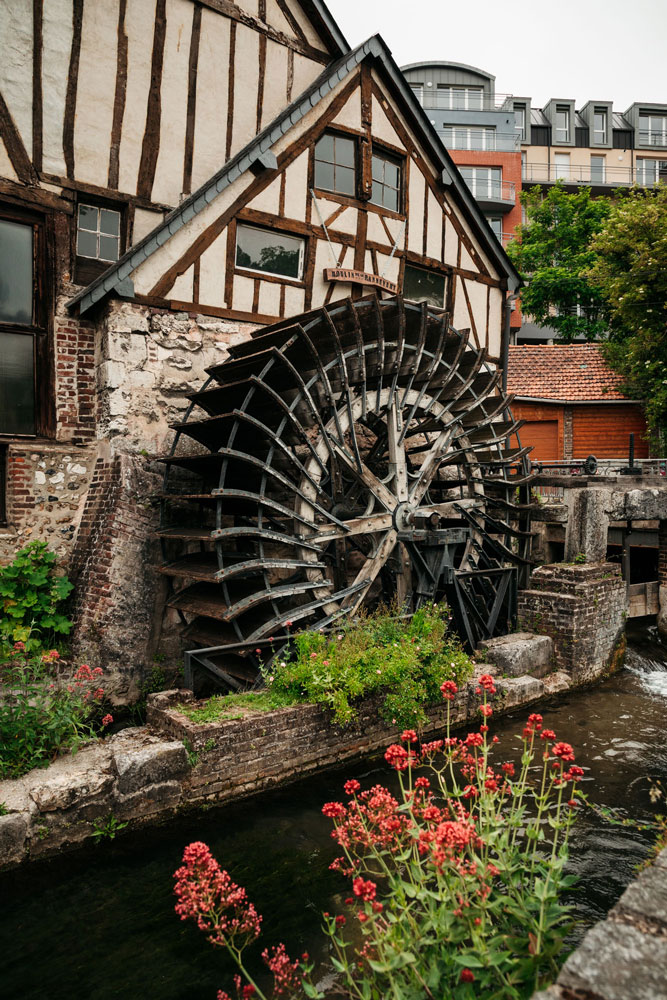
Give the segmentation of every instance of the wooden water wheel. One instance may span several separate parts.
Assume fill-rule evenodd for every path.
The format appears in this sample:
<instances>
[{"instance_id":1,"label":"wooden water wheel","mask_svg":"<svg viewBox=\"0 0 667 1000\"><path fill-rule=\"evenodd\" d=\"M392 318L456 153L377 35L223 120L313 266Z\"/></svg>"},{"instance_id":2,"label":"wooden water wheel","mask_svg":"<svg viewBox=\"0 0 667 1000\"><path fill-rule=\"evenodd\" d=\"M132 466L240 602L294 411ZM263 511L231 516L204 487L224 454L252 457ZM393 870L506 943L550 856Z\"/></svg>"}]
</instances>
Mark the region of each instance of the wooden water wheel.
<instances>
[{"instance_id":1,"label":"wooden water wheel","mask_svg":"<svg viewBox=\"0 0 667 1000\"><path fill-rule=\"evenodd\" d=\"M455 624L468 647L507 628L514 616L518 569L526 564L530 532L516 495L527 481L525 457L498 373L464 332L453 329L445 312L397 298L381 300L374 296L354 301L345 300L270 327L230 350L229 358L210 369L207 385L190 395L191 404L166 463L160 535L165 562L160 568L172 581L168 605L180 613L188 646L208 649L196 661L233 688L251 681L257 676L257 651L268 636L277 641L288 629L328 627L366 605L396 600L409 609L445 597L452 607Z\"/></svg>"}]
</instances>

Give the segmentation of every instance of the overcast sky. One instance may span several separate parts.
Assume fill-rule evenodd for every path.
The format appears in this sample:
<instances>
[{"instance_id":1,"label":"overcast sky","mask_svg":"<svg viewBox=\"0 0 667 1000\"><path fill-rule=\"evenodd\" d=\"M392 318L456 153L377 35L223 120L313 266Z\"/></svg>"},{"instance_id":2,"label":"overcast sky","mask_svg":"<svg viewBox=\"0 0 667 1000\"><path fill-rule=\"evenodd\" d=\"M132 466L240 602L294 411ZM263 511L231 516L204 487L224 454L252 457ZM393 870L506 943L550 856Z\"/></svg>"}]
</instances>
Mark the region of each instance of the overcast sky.
<instances>
[{"instance_id":1,"label":"overcast sky","mask_svg":"<svg viewBox=\"0 0 667 1000\"><path fill-rule=\"evenodd\" d=\"M612 100L616 111L623 111L634 102L667 103L667 0L539 0L533 4L520 0L374 0L326 0L352 48L376 32L381 34L399 65L428 60L453 61L477 66L496 76L496 92L532 97L534 106L542 107L551 97L574 99L578 109L589 100Z\"/></svg>"}]
</instances>

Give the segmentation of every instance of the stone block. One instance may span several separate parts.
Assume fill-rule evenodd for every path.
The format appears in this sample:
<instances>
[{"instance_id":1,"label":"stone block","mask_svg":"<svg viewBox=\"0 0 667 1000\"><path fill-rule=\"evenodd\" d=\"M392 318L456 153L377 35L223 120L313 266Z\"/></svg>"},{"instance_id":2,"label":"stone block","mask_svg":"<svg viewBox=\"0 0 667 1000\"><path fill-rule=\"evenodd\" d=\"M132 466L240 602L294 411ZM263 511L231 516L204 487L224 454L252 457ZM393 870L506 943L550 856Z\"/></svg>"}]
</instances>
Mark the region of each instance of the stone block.
<instances>
[{"instance_id":1,"label":"stone block","mask_svg":"<svg viewBox=\"0 0 667 1000\"><path fill-rule=\"evenodd\" d=\"M550 696L568 690L572 684L570 676L564 672L560 671L549 675L543 679L545 695Z\"/></svg>"},{"instance_id":2,"label":"stone block","mask_svg":"<svg viewBox=\"0 0 667 1000\"><path fill-rule=\"evenodd\" d=\"M117 793L114 798L113 813L119 819L125 819L138 820L146 816L167 812L176 808L182 800L183 791L180 782L176 780L170 780L139 789L129 794Z\"/></svg>"},{"instance_id":3,"label":"stone block","mask_svg":"<svg viewBox=\"0 0 667 1000\"><path fill-rule=\"evenodd\" d=\"M118 775L117 788L120 795L127 795L138 791L149 785L160 784L181 777L189 771L187 753L182 743L173 741L163 741L147 737L143 746L127 745L122 741L112 749L114 763Z\"/></svg>"},{"instance_id":4,"label":"stone block","mask_svg":"<svg viewBox=\"0 0 667 1000\"><path fill-rule=\"evenodd\" d=\"M0 817L0 865L6 865L19 863L25 855L29 818L28 813L11 813Z\"/></svg>"},{"instance_id":5,"label":"stone block","mask_svg":"<svg viewBox=\"0 0 667 1000\"><path fill-rule=\"evenodd\" d=\"M640 921L644 919L661 925L667 929L667 869L661 866L654 865L644 871L640 875L626 890L612 911L613 914Z\"/></svg>"},{"instance_id":6,"label":"stone block","mask_svg":"<svg viewBox=\"0 0 667 1000\"><path fill-rule=\"evenodd\" d=\"M523 676L515 678L504 678L496 681L497 695L504 710L530 703L544 696L545 686L542 681L531 676Z\"/></svg>"},{"instance_id":7,"label":"stone block","mask_svg":"<svg viewBox=\"0 0 667 1000\"><path fill-rule=\"evenodd\" d=\"M567 491L568 516L565 541L565 558L567 562L573 561L578 554L584 554L588 562L601 562L606 558L609 517L606 511L610 502L610 492L604 489L588 488Z\"/></svg>"},{"instance_id":8,"label":"stone block","mask_svg":"<svg viewBox=\"0 0 667 1000\"><path fill-rule=\"evenodd\" d=\"M544 677L551 670L554 650L553 641L550 637L527 632L520 632L483 641L479 646L486 658L498 666L501 673L511 677L530 675L536 677Z\"/></svg>"},{"instance_id":9,"label":"stone block","mask_svg":"<svg viewBox=\"0 0 667 1000\"><path fill-rule=\"evenodd\" d=\"M583 995L612 1000L667 1000L667 939L643 934L632 926L607 920L588 931L579 947L567 960L557 980L558 985L570 991L580 991Z\"/></svg>"},{"instance_id":10,"label":"stone block","mask_svg":"<svg viewBox=\"0 0 667 1000\"><path fill-rule=\"evenodd\" d=\"M110 792L114 779L110 769L110 758L106 748L96 746L83 748L76 754L69 755L58 760L43 773L43 778L37 776L41 772L32 772L32 778L29 794L40 813L68 810L105 796Z\"/></svg>"},{"instance_id":11,"label":"stone block","mask_svg":"<svg viewBox=\"0 0 667 1000\"><path fill-rule=\"evenodd\" d=\"M654 865L659 868L667 869L667 848L664 848L657 856L654 861Z\"/></svg>"}]
</instances>

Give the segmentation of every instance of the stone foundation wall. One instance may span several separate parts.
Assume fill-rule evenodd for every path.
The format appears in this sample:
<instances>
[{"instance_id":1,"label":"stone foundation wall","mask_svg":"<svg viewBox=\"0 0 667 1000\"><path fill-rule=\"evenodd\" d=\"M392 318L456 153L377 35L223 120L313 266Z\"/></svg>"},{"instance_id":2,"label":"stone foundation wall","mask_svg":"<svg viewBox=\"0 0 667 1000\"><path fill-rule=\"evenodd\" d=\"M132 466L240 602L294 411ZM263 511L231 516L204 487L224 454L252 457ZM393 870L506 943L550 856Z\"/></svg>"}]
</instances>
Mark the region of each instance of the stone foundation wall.
<instances>
[{"instance_id":1,"label":"stone foundation wall","mask_svg":"<svg viewBox=\"0 0 667 1000\"><path fill-rule=\"evenodd\" d=\"M192 692L173 690L148 697L149 728L131 728L61 759L45 770L35 770L18 780L0 782L0 798L8 812L0 817L0 868L72 849L91 838L96 825L112 815L133 827L166 819L178 809L238 800L274 786L297 781L303 776L378 752L400 737L396 728L380 720L376 701L361 705L357 722L344 730L332 724L327 713L316 705L303 704L266 713L238 710L241 718L205 724L194 724L175 708L180 703L193 702ZM542 679L526 676L498 679L495 701L497 715L569 688L568 677L557 673ZM468 682L451 705L454 726L479 726L477 682ZM424 738L443 733L447 714L444 704L428 710L428 722L421 731ZM498 671L494 666L480 665L477 673Z\"/></svg>"},{"instance_id":2,"label":"stone foundation wall","mask_svg":"<svg viewBox=\"0 0 667 1000\"><path fill-rule=\"evenodd\" d=\"M566 672L576 684L589 683L620 663L624 646L624 628L627 608L625 584L618 565L609 563L580 564L556 564L541 566L533 572L529 589L518 593L518 623L520 629L549 636L553 639L555 662L558 670Z\"/></svg>"}]
</instances>

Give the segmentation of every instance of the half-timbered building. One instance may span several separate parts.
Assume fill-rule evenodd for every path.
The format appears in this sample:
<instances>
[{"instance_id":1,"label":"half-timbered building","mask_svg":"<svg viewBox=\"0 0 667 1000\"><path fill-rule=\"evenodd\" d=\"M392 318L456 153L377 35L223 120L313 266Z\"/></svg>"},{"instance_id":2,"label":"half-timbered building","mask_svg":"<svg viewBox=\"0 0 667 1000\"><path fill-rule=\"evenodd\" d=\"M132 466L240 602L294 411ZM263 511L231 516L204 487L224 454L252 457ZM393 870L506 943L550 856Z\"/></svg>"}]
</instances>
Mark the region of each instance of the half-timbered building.
<instances>
[{"instance_id":1,"label":"half-timbered building","mask_svg":"<svg viewBox=\"0 0 667 1000\"><path fill-rule=\"evenodd\" d=\"M519 279L379 36L351 51L323 3L291 0L34 0L12 0L3 6L3 37L10 38L0 84L0 443L4 482L1 539L4 558L30 538L44 538L67 559L77 584L79 643L102 635L104 656L144 661L158 634L149 538L156 525L149 497L158 490L149 460L166 452L177 425L187 418L209 371L265 327L280 328L371 295L379 305L396 297L429 310L429 324L441 324L440 346L432 349L429 373L444 357L447 325L463 334L478 366L458 394L463 399L475 373L500 369L508 347L509 297ZM417 370L427 341L425 318L415 344ZM489 375L489 394L501 378Z\"/></svg>"}]
</instances>

